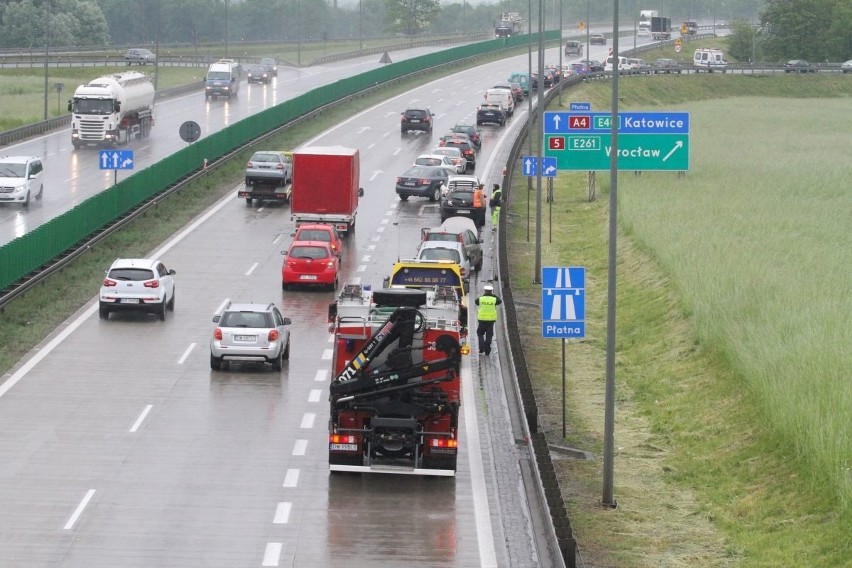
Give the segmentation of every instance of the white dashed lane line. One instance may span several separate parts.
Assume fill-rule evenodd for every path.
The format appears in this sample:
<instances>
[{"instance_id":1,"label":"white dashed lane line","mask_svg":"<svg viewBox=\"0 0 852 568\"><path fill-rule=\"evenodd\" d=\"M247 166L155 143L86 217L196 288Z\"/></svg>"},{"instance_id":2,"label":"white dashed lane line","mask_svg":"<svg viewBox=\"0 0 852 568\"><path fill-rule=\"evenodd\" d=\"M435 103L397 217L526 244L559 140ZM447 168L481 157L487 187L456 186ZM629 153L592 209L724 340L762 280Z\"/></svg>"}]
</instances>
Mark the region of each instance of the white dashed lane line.
<instances>
[{"instance_id":1,"label":"white dashed lane line","mask_svg":"<svg viewBox=\"0 0 852 568\"><path fill-rule=\"evenodd\" d=\"M148 404L143 410L140 415L129 430L130 433L135 433L139 428L146 417L152 408L152 405Z\"/></svg>"},{"instance_id":2,"label":"white dashed lane line","mask_svg":"<svg viewBox=\"0 0 852 568\"><path fill-rule=\"evenodd\" d=\"M287 488L294 488L298 486L298 484L300 473L300 469L287 469L283 483L282 487Z\"/></svg>"},{"instance_id":3,"label":"white dashed lane line","mask_svg":"<svg viewBox=\"0 0 852 568\"><path fill-rule=\"evenodd\" d=\"M66 523L63 528L64 530L68 530L72 529L87 505L96 492L94 489L90 489L85 495L82 500L78 505L74 512Z\"/></svg>"}]
</instances>

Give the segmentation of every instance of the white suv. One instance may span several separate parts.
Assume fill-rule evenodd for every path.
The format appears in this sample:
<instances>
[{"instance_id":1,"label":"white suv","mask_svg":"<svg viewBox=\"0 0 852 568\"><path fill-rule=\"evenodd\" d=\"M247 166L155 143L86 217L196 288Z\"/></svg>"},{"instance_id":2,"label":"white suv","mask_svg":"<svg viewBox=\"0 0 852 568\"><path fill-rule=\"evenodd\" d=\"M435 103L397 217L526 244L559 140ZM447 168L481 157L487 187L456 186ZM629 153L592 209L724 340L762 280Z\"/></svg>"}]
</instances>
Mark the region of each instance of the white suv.
<instances>
[{"instance_id":1,"label":"white suv","mask_svg":"<svg viewBox=\"0 0 852 568\"><path fill-rule=\"evenodd\" d=\"M25 156L7 156L0 158L0 202L20 202L24 208L29 205L31 198L40 200L43 195L43 167L41 158Z\"/></svg>"},{"instance_id":2,"label":"white suv","mask_svg":"<svg viewBox=\"0 0 852 568\"><path fill-rule=\"evenodd\" d=\"M117 259L107 271L100 290L99 299L99 315L101 319L107 319L112 311L143 311L156 314L162 322L165 318L166 310L174 311L175 293L174 270L168 270L161 261L156 259Z\"/></svg>"}]
</instances>

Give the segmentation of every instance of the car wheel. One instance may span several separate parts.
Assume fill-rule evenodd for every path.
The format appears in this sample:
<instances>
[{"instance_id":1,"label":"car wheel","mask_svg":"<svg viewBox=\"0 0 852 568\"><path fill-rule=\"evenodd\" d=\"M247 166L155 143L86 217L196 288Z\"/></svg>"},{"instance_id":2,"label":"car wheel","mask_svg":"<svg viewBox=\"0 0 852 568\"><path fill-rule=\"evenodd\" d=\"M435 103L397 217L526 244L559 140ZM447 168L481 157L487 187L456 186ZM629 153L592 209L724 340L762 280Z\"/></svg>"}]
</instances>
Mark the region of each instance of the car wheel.
<instances>
[{"instance_id":1,"label":"car wheel","mask_svg":"<svg viewBox=\"0 0 852 568\"><path fill-rule=\"evenodd\" d=\"M165 321L166 317L166 304L165 299L159 306L156 313L160 321Z\"/></svg>"},{"instance_id":2,"label":"car wheel","mask_svg":"<svg viewBox=\"0 0 852 568\"><path fill-rule=\"evenodd\" d=\"M481 255L480 255L479 259L475 266L475 270L478 272L481 271L483 263L483 259Z\"/></svg>"},{"instance_id":3,"label":"car wheel","mask_svg":"<svg viewBox=\"0 0 852 568\"><path fill-rule=\"evenodd\" d=\"M211 369L217 371L221 370L222 364L222 359L216 357L211 354L210 359L210 363Z\"/></svg>"},{"instance_id":4,"label":"car wheel","mask_svg":"<svg viewBox=\"0 0 852 568\"><path fill-rule=\"evenodd\" d=\"M29 191L27 191L25 199L22 203L22 207L26 208L29 206L30 202L30 195Z\"/></svg>"},{"instance_id":5,"label":"car wheel","mask_svg":"<svg viewBox=\"0 0 852 568\"><path fill-rule=\"evenodd\" d=\"M400 200L403 201L407 201L409 197L408 195L399 195Z\"/></svg>"},{"instance_id":6,"label":"car wheel","mask_svg":"<svg viewBox=\"0 0 852 568\"><path fill-rule=\"evenodd\" d=\"M429 199L430 202L435 202L439 201L441 196L441 192L440 187L436 187L433 192Z\"/></svg>"},{"instance_id":7,"label":"car wheel","mask_svg":"<svg viewBox=\"0 0 852 568\"><path fill-rule=\"evenodd\" d=\"M282 367L283 352L277 356L274 360L270 361L271 364L274 371L281 371Z\"/></svg>"},{"instance_id":8,"label":"car wheel","mask_svg":"<svg viewBox=\"0 0 852 568\"><path fill-rule=\"evenodd\" d=\"M288 291L289 288L287 283L286 282L282 282L282 291Z\"/></svg>"},{"instance_id":9,"label":"car wheel","mask_svg":"<svg viewBox=\"0 0 852 568\"><path fill-rule=\"evenodd\" d=\"M249 207L252 205L253 198L249 197L247 197L245 198L246 202L246 206Z\"/></svg>"},{"instance_id":10,"label":"car wheel","mask_svg":"<svg viewBox=\"0 0 852 568\"><path fill-rule=\"evenodd\" d=\"M99 307L99 318L103 320L108 320L110 312L108 308L104 307Z\"/></svg>"},{"instance_id":11,"label":"car wheel","mask_svg":"<svg viewBox=\"0 0 852 568\"><path fill-rule=\"evenodd\" d=\"M338 290L339 286L339 281L337 277L336 276L333 282L330 286L330 290L333 291L334 291Z\"/></svg>"},{"instance_id":12,"label":"car wheel","mask_svg":"<svg viewBox=\"0 0 852 568\"><path fill-rule=\"evenodd\" d=\"M41 200L43 196L43 185L39 187L39 192L36 197L37 200Z\"/></svg>"},{"instance_id":13,"label":"car wheel","mask_svg":"<svg viewBox=\"0 0 852 568\"><path fill-rule=\"evenodd\" d=\"M403 128L401 128L401 134L404 135L407 133L407 129Z\"/></svg>"},{"instance_id":14,"label":"car wheel","mask_svg":"<svg viewBox=\"0 0 852 568\"><path fill-rule=\"evenodd\" d=\"M175 293L173 290L173 294L172 296L169 300L167 307L169 311L174 311L175 303Z\"/></svg>"}]
</instances>

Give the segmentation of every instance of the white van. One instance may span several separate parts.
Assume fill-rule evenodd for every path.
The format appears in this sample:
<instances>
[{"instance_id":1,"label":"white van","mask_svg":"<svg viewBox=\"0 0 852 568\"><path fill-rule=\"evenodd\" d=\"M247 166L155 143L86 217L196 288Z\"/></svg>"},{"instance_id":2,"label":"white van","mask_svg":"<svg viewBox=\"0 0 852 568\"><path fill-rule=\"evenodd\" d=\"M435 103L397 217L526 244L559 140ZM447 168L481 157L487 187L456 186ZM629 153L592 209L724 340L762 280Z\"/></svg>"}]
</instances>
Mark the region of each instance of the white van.
<instances>
[{"instance_id":1,"label":"white van","mask_svg":"<svg viewBox=\"0 0 852 568\"><path fill-rule=\"evenodd\" d=\"M629 71L630 65L627 58L622 56L618 56L618 71L621 73ZM613 72L613 65L615 60L615 56L609 55L606 60L604 67L604 71Z\"/></svg>"},{"instance_id":2,"label":"white van","mask_svg":"<svg viewBox=\"0 0 852 568\"><path fill-rule=\"evenodd\" d=\"M229 59L223 59L210 65L205 82L205 89L206 101L214 97L226 97L229 99L237 94L239 90L241 75L241 67L239 63Z\"/></svg>"},{"instance_id":3,"label":"white van","mask_svg":"<svg viewBox=\"0 0 852 568\"><path fill-rule=\"evenodd\" d=\"M490 104L499 104L505 109L508 116L512 116L514 111L514 97L511 91L504 89L487 89L485 95L485 103Z\"/></svg>"},{"instance_id":4,"label":"white van","mask_svg":"<svg viewBox=\"0 0 852 568\"><path fill-rule=\"evenodd\" d=\"M714 48L703 48L695 50L693 61L693 69L697 72L704 70L710 73L717 71L726 72L728 65L721 50Z\"/></svg>"}]
</instances>

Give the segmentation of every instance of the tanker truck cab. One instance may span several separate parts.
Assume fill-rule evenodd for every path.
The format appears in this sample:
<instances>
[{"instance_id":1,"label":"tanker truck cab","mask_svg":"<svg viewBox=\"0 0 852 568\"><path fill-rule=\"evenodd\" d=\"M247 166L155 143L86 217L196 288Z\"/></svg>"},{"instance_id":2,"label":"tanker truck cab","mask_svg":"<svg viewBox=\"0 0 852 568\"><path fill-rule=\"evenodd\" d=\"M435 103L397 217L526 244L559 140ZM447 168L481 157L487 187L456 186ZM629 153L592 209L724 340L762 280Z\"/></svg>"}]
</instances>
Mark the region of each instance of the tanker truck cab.
<instances>
[{"instance_id":1,"label":"tanker truck cab","mask_svg":"<svg viewBox=\"0 0 852 568\"><path fill-rule=\"evenodd\" d=\"M239 90L241 74L241 68L239 64L232 60L223 59L210 65L205 81L205 96L208 101L214 97L226 97L229 99L237 94Z\"/></svg>"},{"instance_id":2,"label":"tanker truck cab","mask_svg":"<svg viewBox=\"0 0 852 568\"><path fill-rule=\"evenodd\" d=\"M132 136L138 138L147 138L154 123L153 114L153 106L155 90L150 77L140 72L124 72L101 77L77 88L68 103L68 110L72 113L71 120L72 143L75 149L84 146L101 146L114 147L128 142Z\"/></svg>"}]
</instances>

